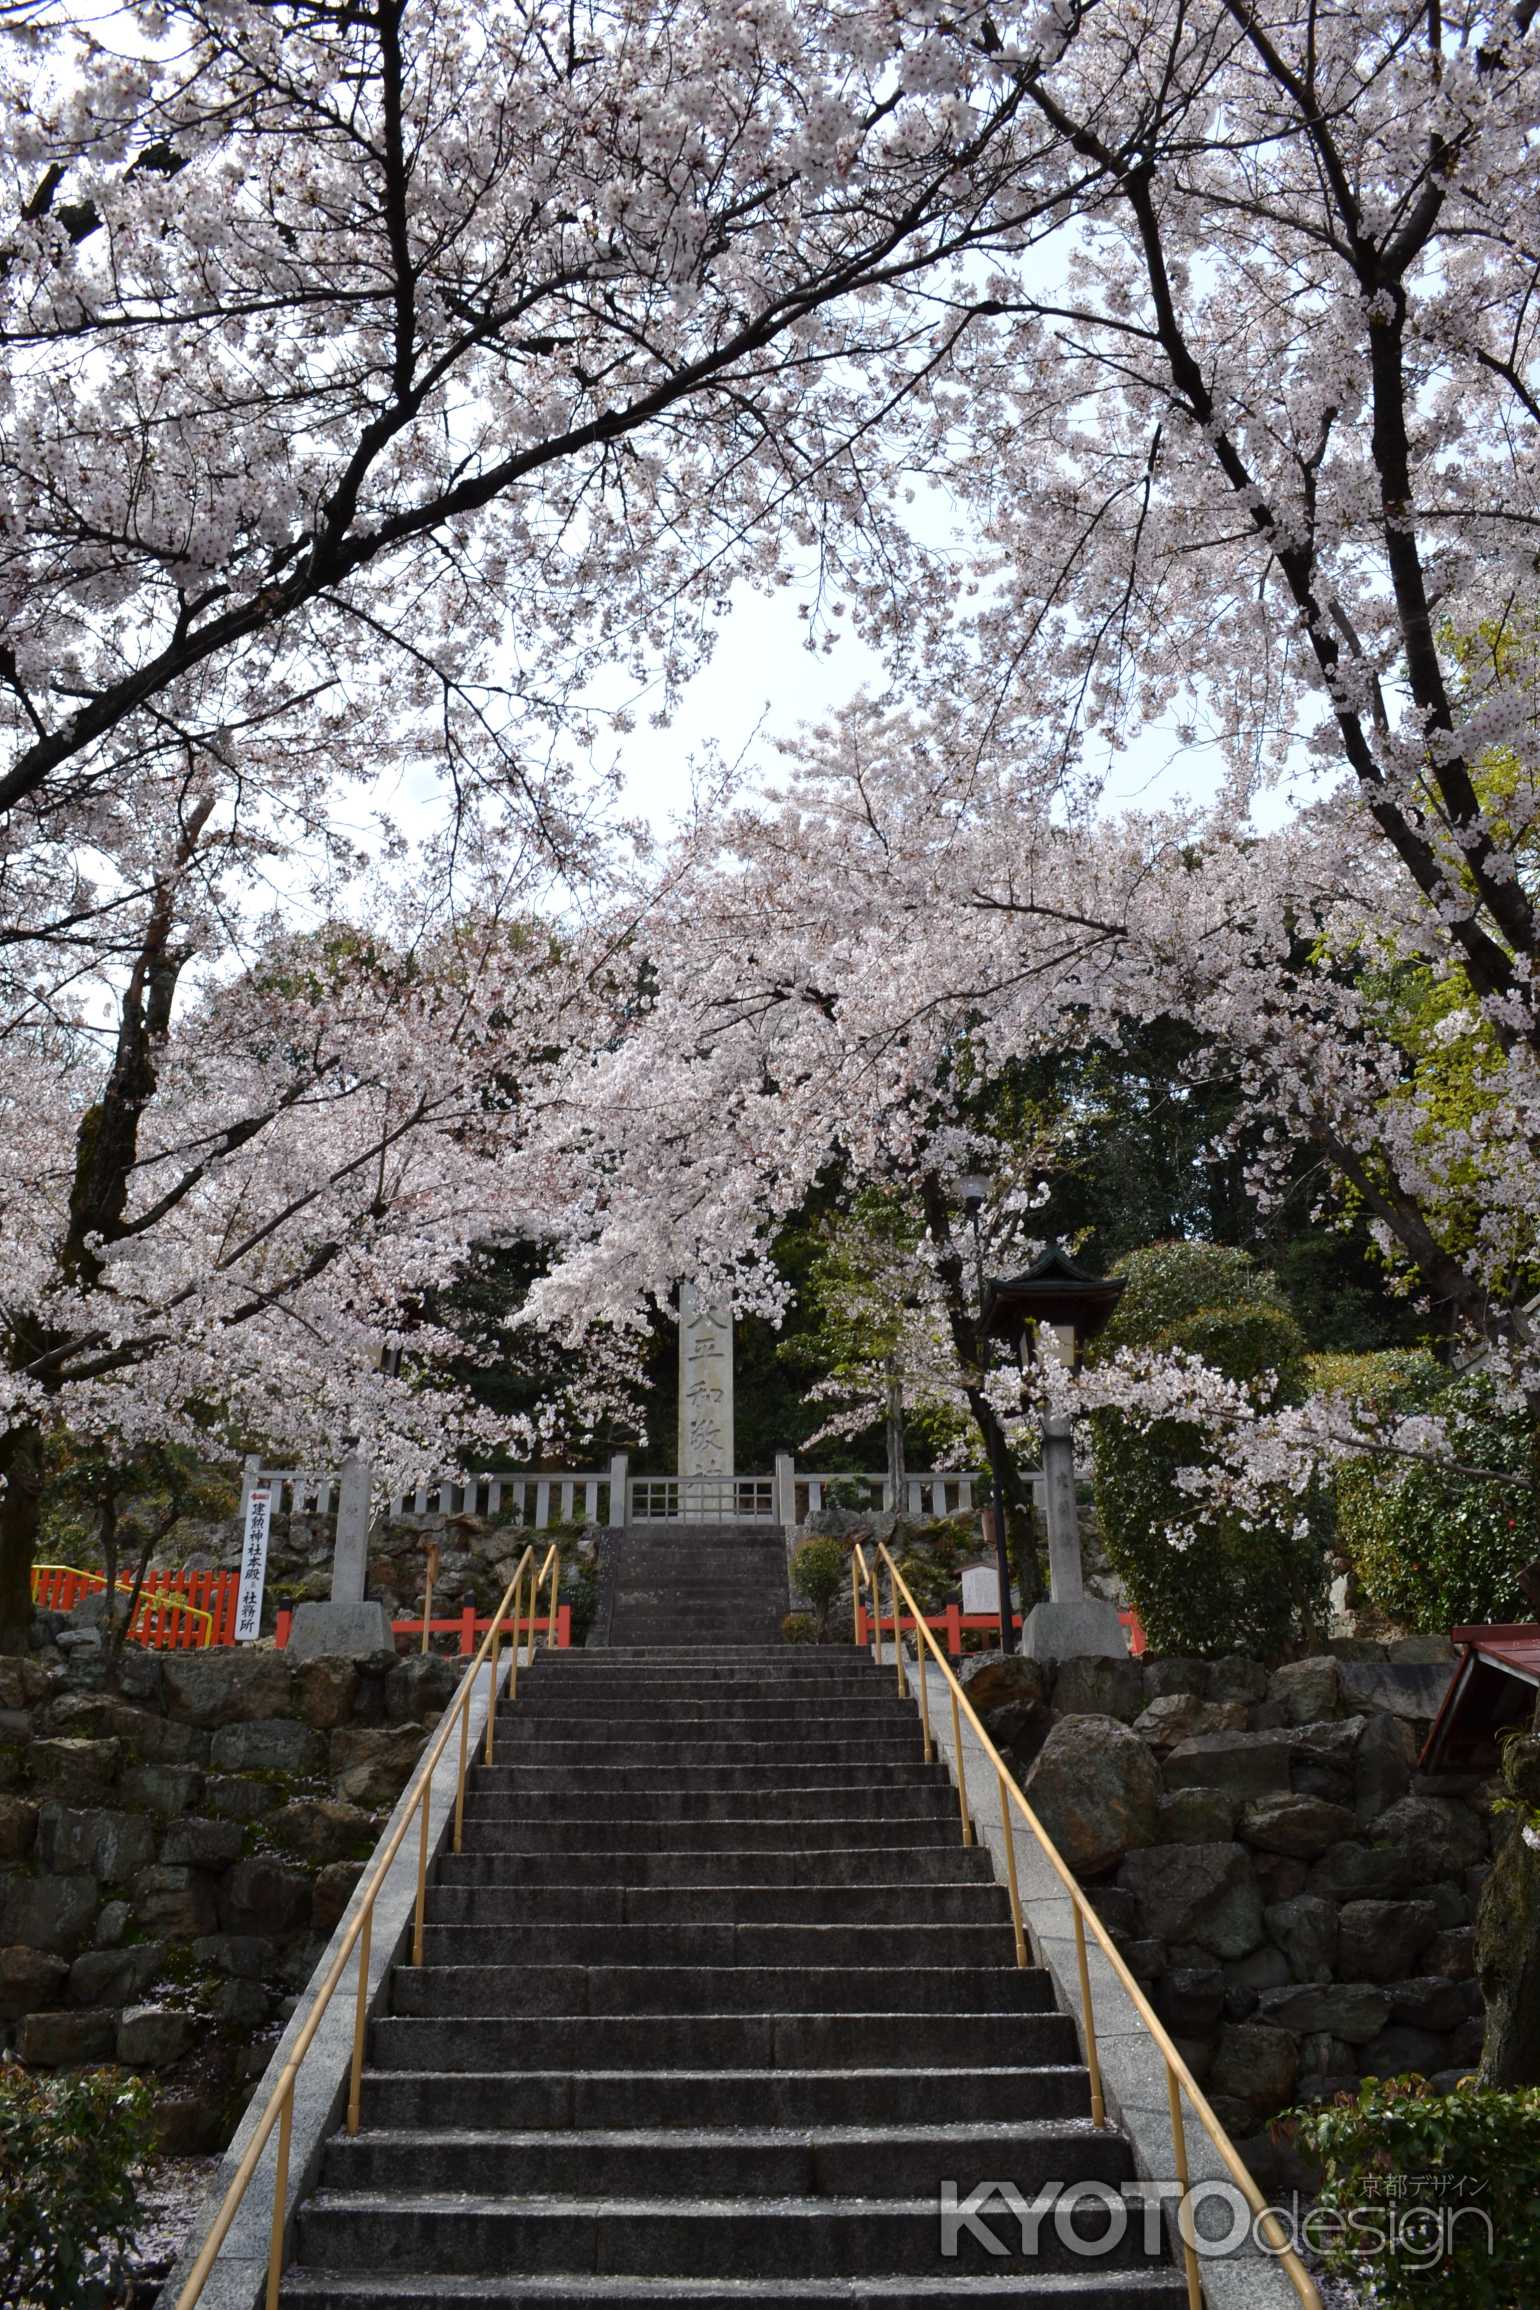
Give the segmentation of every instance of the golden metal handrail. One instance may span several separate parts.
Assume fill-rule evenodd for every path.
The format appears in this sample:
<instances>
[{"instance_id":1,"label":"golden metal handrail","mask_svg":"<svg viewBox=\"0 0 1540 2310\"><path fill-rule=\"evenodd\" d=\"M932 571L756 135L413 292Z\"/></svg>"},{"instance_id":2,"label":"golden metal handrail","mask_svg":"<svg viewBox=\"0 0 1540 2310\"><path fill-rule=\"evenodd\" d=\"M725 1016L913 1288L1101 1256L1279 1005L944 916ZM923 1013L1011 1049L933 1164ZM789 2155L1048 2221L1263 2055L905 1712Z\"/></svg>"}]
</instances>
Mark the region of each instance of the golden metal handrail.
<instances>
[{"instance_id":1,"label":"golden metal handrail","mask_svg":"<svg viewBox=\"0 0 1540 2310\"><path fill-rule=\"evenodd\" d=\"M174 2310L194 2310L276 2123L279 2129L264 2310L279 2310L294 2088L298 2073L355 1947L359 1955L346 2122L348 2133L358 2132L362 2068L367 2019L371 1935L375 1902L416 1814L420 1829L410 1962L422 1963L430 1817L430 1795L435 1772L456 1720L461 1727L451 1849L461 1851L470 1708L478 1675L490 1654L491 1672L484 1754L492 1762L501 1633L511 1603L513 1636L509 1678L509 1702L516 1698L523 1591L528 1577L531 1659L538 1645L538 1607L541 1588L549 1582L548 1650L555 1641L560 1552L553 1542L537 1573L532 1544L525 1549L431 1749L419 1763L408 1803L369 1879L360 1906L339 1947L247 2147L209 2233L178 2296Z\"/></svg>"},{"instance_id":2,"label":"golden metal handrail","mask_svg":"<svg viewBox=\"0 0 1540 2310\"><path fill-rule=\"evenodd\" d=\"M1104 2127L1106 2116L1086 1946L1087 1924L1165 2064L1175 2180L1183 2195L1177 2212L1190 2310L1203 2310L1197 2242L1185 2201L1189 2180L1183 2094L1251 2211L1306 2310L1323 2310L1320 2293L1178 2050L1104 1928L1088 1898L1043 1827L969 1701L885 1543L870 1565L858 1543L852 1557L852 1640L860 1644L861 1592L869 1589L877 1664L884 1658L879 1572L887 1568L897 1686L907 1690L899 1597L913 1620L916 1643L916 1672L925 1762L934 1758L922 1638L949 1687L963 1842L974 1843L960 1720L964 1715L996 1772L1017 1965L1026 1966L1028 1953L1008 1803L1020 1814L1070 1898L1074 1917L1078 1980L1094 2126Z\"/></svg>"}]
</instances>

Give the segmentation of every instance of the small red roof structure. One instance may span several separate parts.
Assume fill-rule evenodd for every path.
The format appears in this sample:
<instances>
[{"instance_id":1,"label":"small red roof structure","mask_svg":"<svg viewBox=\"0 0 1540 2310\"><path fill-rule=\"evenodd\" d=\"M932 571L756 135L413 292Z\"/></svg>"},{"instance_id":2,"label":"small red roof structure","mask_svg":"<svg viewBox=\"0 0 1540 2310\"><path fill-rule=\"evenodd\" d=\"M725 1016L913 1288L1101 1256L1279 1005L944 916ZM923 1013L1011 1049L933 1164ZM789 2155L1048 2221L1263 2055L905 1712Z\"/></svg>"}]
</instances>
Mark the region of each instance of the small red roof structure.
<instances>
[{"instance_id":1,"label":"small red roof structure","mask_svg":"<svg viewBox=\"0 0 1540 2310\"><path fill-rule=\"evenodd\" d=\"M1498 1734L1509 1726L1527 1723L1534 1713L1540 1682L1540 1623L1477 1625L1453 1628L1450 1638L1462 1651L1419 1761L1422 1769L1474 1767L1495 1761Z\"/></svg>"}]
</instances>

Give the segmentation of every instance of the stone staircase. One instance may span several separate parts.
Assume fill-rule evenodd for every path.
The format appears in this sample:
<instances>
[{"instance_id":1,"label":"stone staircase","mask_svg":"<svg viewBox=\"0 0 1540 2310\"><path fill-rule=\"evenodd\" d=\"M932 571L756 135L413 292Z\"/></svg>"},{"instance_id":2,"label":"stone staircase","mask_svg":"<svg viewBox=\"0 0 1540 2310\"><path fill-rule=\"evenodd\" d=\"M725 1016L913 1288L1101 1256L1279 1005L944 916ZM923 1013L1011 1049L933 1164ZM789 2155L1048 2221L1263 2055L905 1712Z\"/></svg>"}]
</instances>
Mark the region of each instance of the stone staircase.
<instances>
[{"instance_id":1,"label":"stone staircase","mask_svg":"<svg viewBox=\"0 0 1540 2310\"><path fill-rule=\"evenodd\" d=\"M965 2228L955 2260L941 2255L938 2191L1002 2178L1031 2200L1046 2183L1121 2182L1133 2169L1122 2138L1090 2127L1087 2077L1043 1971L1015 1967L1006 1900L981 1852L962 1847L955 1796L942 1767L921 1762L915 1712L866 1656L844 1647L724 1646L705 1633L737 1626L752 1603L745 1550L691 1601L693 1647L640 1644L636 1633L670 1590L672 1536L645 1544L646 1574L620 1586L614 1618L632 1646L539 1656L502 1724L496 1764L474 1771L462 1852L437 1866L421 1969L398 1965L369 2039L361 2133L328 2142L318 2188L302 2206L282 2297L289 2310L434 2310L441 2304L654 2306L859 2304L882 2310L978 2301L1096 2310L1177 2310L1186 2296L1174 2270L1142 2253L1139 2216L1112 2254L1078 2256L1048 2218L1026 2263L1010 2216L990 2218L1010 2251L996 2259ZM1093 2240L1107 2219L1094 2205L1082 2217Z\"/></svg>"},{"instance_id":2,"label":"stone staircase","mask_svg":"<svg viewBox=\"0 0 1540 2310\"><path fill-rule=\"evenodd\" d=\"M630 1530L617 1541L608 1564L599 1628L606 1643L613 1646L711 1647L777 1644L788 1603L785 1540L779 1525L678 1523Z\"/></svg>"}]
</instances>

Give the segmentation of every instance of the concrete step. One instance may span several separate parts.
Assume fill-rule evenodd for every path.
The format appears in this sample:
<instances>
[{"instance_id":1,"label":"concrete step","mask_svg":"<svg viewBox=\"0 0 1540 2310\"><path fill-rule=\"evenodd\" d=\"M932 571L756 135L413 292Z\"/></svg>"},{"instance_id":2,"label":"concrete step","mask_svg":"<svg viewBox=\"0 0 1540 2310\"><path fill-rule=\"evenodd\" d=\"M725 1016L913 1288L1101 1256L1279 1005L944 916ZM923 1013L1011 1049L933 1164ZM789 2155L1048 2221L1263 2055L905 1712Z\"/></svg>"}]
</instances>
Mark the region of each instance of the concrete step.
<instances>
[{"instance_id":1,"label":"concrete step","mask_svg":"<svg viewBox=\"0 0 1540 2310\"><path fill-rule=\"evenodd\" d=\"M997 1920L922 1922L913 1920L770 1922L760 1916L744 1921L682 1921L675 1913L653 1919L608 1922L589 1916L566 1921L535 1920L521 1907L499 1922L439 1922L435 1905L424 1935L424 1969L494 1967L515 1962L509 1941L519 1938L517 1957L555 1966L844 1967L1014 1966L1014 1946L1007 1925Z\"/></svg>"},{"instance_id":2,"label":"concrete step","mask_svg":"<svg viewBox=\"0 0 1540 2310\"><path fill-rule=\"evenodd\" d=\"M900 1764L815 1768L794 1777L759 1768L675 1768L661 1786L643 1768L513 1768L516 1777L504 1787L467 1793L466 1819L489 1824L536 1816L548 1806L570 1814L584 1801L593 1807L595 1835L601 1837L612 1816L703 1824L738 1813L748 1817L767 1810L786 1820L872 1813L894 1822L946 1813L957 1820L956 1800L949 1803L943 1767L915 1761Z\"/></svg>"},{"instance_id":3,"label":"concrete step","mask_svg":"<svg viewBox=\"0 0 1540 2310\"><path fill-rule=\"evenodd\" d=\"M588 2128L758 2125L768 2127L1007 2123L1089 2118L1089 2082L1078 2061L1011 2067L864 2067L858 2058L849 2068L596 2069L396 2070L369 2068L363 2079L362 2111L370 2128Z\"/></svg>"},{"instance_id":4,"label":"concrete step","mask_svg":"<svg viewBox=\"0 0 1540 2310\"><path fill-rule=\"evenodd\" d=\"M740 1795L729 1800L744 1810L717 1812L714 1799L685 1800L672 1816L660 1810L594 1818L548 1814L532 1808L525 1817L498 1815L472 1820L468 1805L466 1829L481 1854L628 1853L640 1848L679 1853L700 1851L875 1848L888 1851L917 1846L957 1847L957 1805L941 1802L932 1812L898 1805L900 1797L928 1797L929 1791L886 1791L881 1813L749 1808L751 1800ZM832 1792L849 1802L858 1792Z\"/></svg>"},{"instance_id":5,"label":"concrete step","mask_svg":"<svg viewBox=\"0 0 1540 2310\"><path fill-rule=\"evenodd\" d=\"M1029 2199L1047 2184L1073 2178L1116 2186L1132 2176L1129 2150L1121 2135L1081 2122L1020 2120L992 2124L832 2126L810 2134L805 2128L644 2128L572 2130L362 2130L356 2137L335 2136L325 2151L320 2186L338 2194L464 2191L476 2196L573 2194L697 2198L708 2175L712 2195L724 2197L883 2197L934 2194L940 2178L1008 2177Z\"/></svg>"},{"instance_id":6,"label":"concrete step","mask_svg":"<svg viewBox=\"0 0 1540 2310\"><path fill-rule=\"evenodd\" d=\"M496 1766L477 1772L476 1787L492 1786L514 1769L531 1766L591 1769L602 1767L650 1771L654 1781L673 1769L810 1767L913 1762L922 1757L918 1732L906 1727L875 1733L855 1731L845 1740L796 1736L789 1728L773 1728L761 1737L723 1737L726 1728L703 1719L695 1739L671 1737L679 1728L670 1727L663 1738L617 1737L608 1726L589 1728L588 1738L571 1731L556 1735L538 1723L519 1723L517 1712L499 1734Z\"/></svg>"},{"instance_id":7,"label":"concrete step","mask_svg":"<svg viewBox=\"0 0 1540 2310\"><path fill-rule=\"evenodd\" d=\"M629 1927L633 1929L766 1927L875 1928L891 1933L919 1928L996 1926L1009 1918L1004 1888L977 1882L904 1885L798 1884L754 1880L740 1885L525 1884L488 1898L488 1885L437 1885L428 1892L428 1961L453 1961L460 1944L439 1946L434 1932L494 1935L553 1926ZM760 1880L766 1870L760 1855Z\"/></svg>"},{"instance_id":8,"label":"concrete step","mask_svg":"<svg viewBox=\"0 0 1540 2310\"><path fill-rule=\"evenodd\" d=\"M795 1962L787 1965L643 1961L564 1962L554 1953L551 1962L401 1967L392 1975L392 2016L446 2019L532 2015L601 2019L614 2016L865 2015L1035 2014L1049 2011L1054 2003L1046 1973L1005 1963L884 1966Z\"/></svg>"},{"instance_id":9,"label":"concrete step","mask_svg":"<svg viewBox=\"0 0 1540 2310\"><path fill-rule=\"evenodd\" d=\"M1040 2224L1031 2256L1020 2257L1014 2227L998 2259L964 2225L954 2261L942 2259L935 2192L923 2198L653 2200L572 2196L340 2193L321 2190L302 2205L297 2222L300 2256L308 2264L328 2269L369 2268L472 2275L517 2266L526 2272L713 2278L800 2276L842 2278L853 2269L932 2273L1014 2267L1022 2278L1042 2270L1083 2268L1086 2257L1062 2231L1075 2229L1090 2248L1106 2233L1107 2211L1093 2203L1080 2209L1080 2222ZM1136 2221L1098 2262L1101 2269L1136 2266L1150 2258L1140 2251L1141 2225Z\"/></svg>"},{"instance_id":10,"label":"concrete step","mask_svg":"<svg viewBox=\"0 0 1540 2310\"><path fill-rule=\"evenodd\" d=\"M765 1846L661 1849L654 1840L639 1848L597 1851L586 1848L538 1852L492 1851L481 1838L477 1848L441 1859L436 1882L448 1894L495 1886L510 1895L520 1887L618 1888L631 1900L634 1889L653 1889L671 1900L680 1889L759 1887L772 1870L777 1886L817 1892L825 1887L860 1888L893 1903L893 1913L907 1913L908 1890L929 1886L961 1884L971 1889L994 1885L988 1856L978 1847L962 1848L953 1829L919 1842L911 1824L893 1847L846 1849L838 1845L777 1845L771 1860ZM506 1899L495 1906L499 1914L510 1908Z\"/></svg>"},{"instance_id":11,"label":"concrete step","mask_svg":"<svg viewBox=\"0 0 1540 2310\"><path fill-rule=\"evenodd\" d=\"M857 1743L851 1756L803 1762L794 1754L777 1754L777 1744L760 1744L764 1753L755 1761L671 1760L657 1767L624 1750L628 1762L552 1763L542 1757L510 1756L506 1749L493 1766L479 1770L467 1799L483 1809L498 1801L523 1803L541 1794L580 1793L604 1800L656 1802L670 1812L678 1799L688 1803L695 1795L784 1792L808 1795L833 1789L860 1788L884 1792L933 1787L945 1781L944 1769L938 1762L924 1763L916 1742L870 1757L863 1755Z\"/></svg>"},{"instance_id":12,"label":"concrete step","mask_svg":"<svg viewBox=\"0 0 1540 2310\"><path fill-rule=\"evenodd\" d=\"M381 2069L594 2068L878 2068L1064 2065L1077 2059L1074 2025L1057 2012L912 2012L902 2003L885 2013L655 2013L483 2017L475 2028L437 2017L388 2016L370 2024L369 2060Z\"/></svg>"},{"instance_id":13,"label":"concrete step","mask_svg":"<svg viewBox=\"0 0 1540 2310\"><path fill-rule=\"evenodd\" d=\"M745 1702L726 1696L714 1701L627 1694L544 1697L525 1672L509 1727L529 1725L574 1738L602 1726L608 1737L682 1738L696 1728L719 1729L730 1737L757 1737L758 1727L772 1734L780 1727L805 1730L809 1738L836 1738L894 1726L907 1730L916 1722L913 1705L890 1693L864 1695L826 1703L813 1699L768 1699Z\"/></svg>"},{"instance_id":14,"label":"concrete step","mask_svg":"<svg viewBox=\"0 0 1540 2310\"><path fill-rule=\"evenodd\" d=\"M973 2274L952 2266L939 2278L918 2274L847 2277L734 2279L729 2292L714 2278L582 2275L470 2277L295 2269L285 2275L282 2300L292 2310L438 2310L441 2304L476 2310L664 2310L723 2310L728 2303L749 2310L831 2310L831 2305L851 2305L853 2310L946 2310L953 2303L992 2310L1122 2310L1183 2310L1186 2288L1174 2271L1084 2269L1034 2272L1029 2295L1019 2274Z\"/></svg>"}]
</instances>

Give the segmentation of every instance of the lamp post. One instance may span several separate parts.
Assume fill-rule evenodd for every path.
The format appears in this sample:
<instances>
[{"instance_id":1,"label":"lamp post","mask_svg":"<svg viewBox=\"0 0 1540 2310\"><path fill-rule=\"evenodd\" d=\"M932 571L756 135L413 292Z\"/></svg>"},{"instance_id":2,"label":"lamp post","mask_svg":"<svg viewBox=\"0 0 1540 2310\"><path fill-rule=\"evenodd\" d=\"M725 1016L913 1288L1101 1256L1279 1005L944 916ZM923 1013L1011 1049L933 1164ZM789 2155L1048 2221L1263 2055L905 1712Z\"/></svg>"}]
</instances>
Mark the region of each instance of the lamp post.
<instances>
[{"instance_id":1,"label":"lamp post","mask_svg":"<svg viewBox=\"0 0 1540 2310\"><path fill-rule=\"evenodd\" d=\"M989 1456L991 1513L996 1551L1000 1646L1003 1654L1015 1650L1011 1600L1011 1577L1006 1528L1006 1490L1002 1470L997 1426L992 1423L985 1436ZM978 1319L977 1335L982 1375L988 1333L985 1322L988 1293L984 1273L980 1215L989 1191L989 1180L983 1174L969 1173L960 1181L963 1208L970 1222L973 1240Z\"/></svg>"},{"instance_id":2,"label":"lamp post","mask_svg":"<svg viewBox=\"0 0 1540 2310\"><path fill-rule=\"evenodd\" d=\"M1058 1416L1044 1420L1043 1466L1050 1567L1050 1598L1032 1608L1024 1628L1022 1650L1030 1657L1122 1656L1127 1644L1113 1603L1085 1595L1075 1492L1073 1439L1070 1419ZM1085 1347L1109 1321L1124 1288L1122 1280L1095 1276L1054 1242L1022 1275L991 1285L983 1308L982 1329L1010 1342L1022 1365L1052 1360L1070 1371L1079 1367Z\"/></svg>"}]
</instances>

